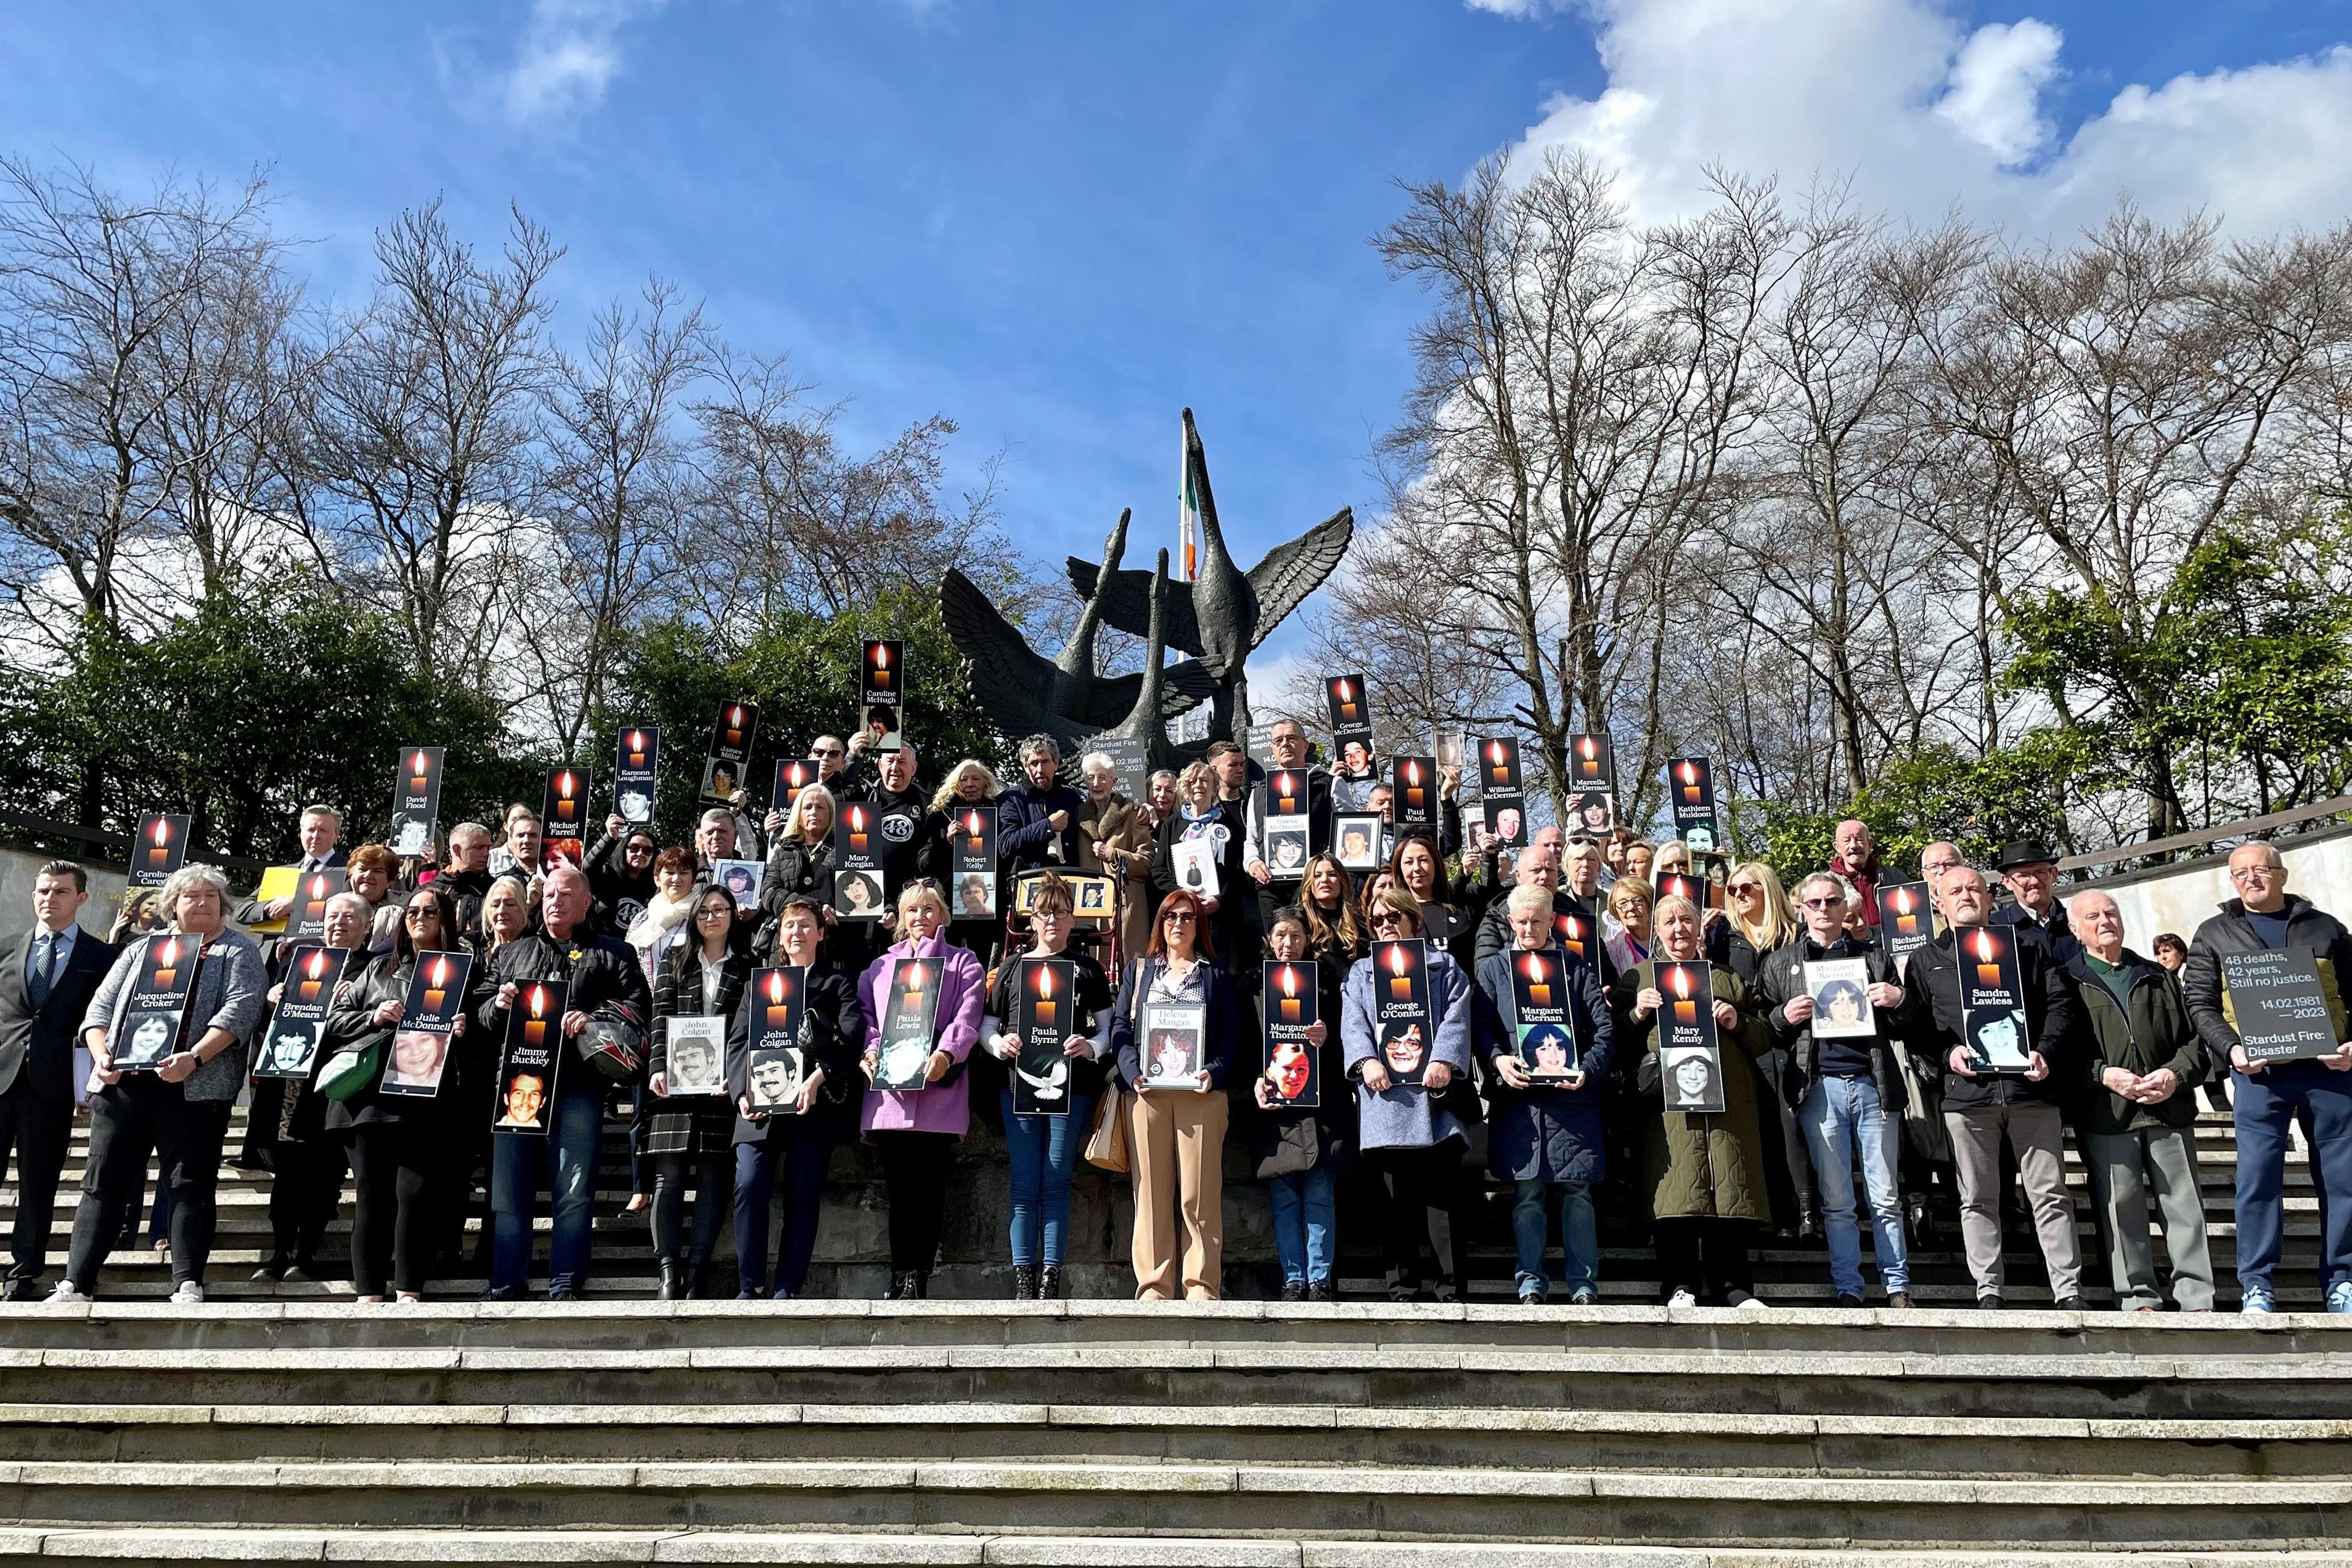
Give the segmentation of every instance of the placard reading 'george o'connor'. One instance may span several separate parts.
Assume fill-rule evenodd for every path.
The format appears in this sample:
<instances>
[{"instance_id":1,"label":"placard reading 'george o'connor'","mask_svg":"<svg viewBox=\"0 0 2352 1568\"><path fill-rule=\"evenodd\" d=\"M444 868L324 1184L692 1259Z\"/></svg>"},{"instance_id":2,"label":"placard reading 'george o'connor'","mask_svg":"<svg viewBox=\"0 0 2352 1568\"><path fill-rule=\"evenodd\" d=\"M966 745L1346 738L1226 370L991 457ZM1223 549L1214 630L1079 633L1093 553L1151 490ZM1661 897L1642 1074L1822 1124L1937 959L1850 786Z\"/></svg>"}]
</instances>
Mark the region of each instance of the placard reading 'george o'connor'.
<instances>
[{"instance_id":1,"label":"placard reading 'george o'connor'","mask_svg":"<svg viewBox=\"0 0 2352 1568\"><path fill-rule=\"evenodd\" d=\"M2306 951L2222 954L2220 959L2229 1010L2248 1058L2258 1063L2310 1058L2334 1054L2339 1045L2315 955Z\"/></svg>"},{"instance_id":2,"label":"placard reading 'george o'connor'","mask_svg":"<svg viewBox=\"0 0 2352 1568\"><path fill-rule=\"evenodd\" d=\"M317 1063L322 1045L326 1019L352 952L346 950L307 944L292 947L278 1000L254 1067L253 1077L307 1079Z\"/></svg>"},{"instance_id":3,"label":"placard reading 'george o'connor'","mask_svg":"<svg viewBox=\"0 0 2352 1568\"><path fill-rule=\"evenodd\" d=\"M660 731L657 726L630 726L621 731L616 741L614 811L633 827L651 826L656 807Z\"/></svg>"},{"instance_id":4,"label":"placard reading 'george o'connor'","mask_svg":"<svg viewBox=\"0 0 2352 1568\"><path fill-rule=\"evenodd\" d=\"M160 887L184 864L191 817L185 815L148 813L141 816L135 834L131 858L127 870L127 884L132 888Z\"/></svg>"},{"instance_id":5,"label":"placard reading 'george o'connor'","mask_svg":"<svg viewBox=\"0 0 2352 1568\"><path fill-rule=\"evenodd\" d=\"M1375 1047L1393 1084L1421 1085L1433 1046L1433 1024L1427 983L1427 944L1422 938L1373 942L1370 952L1376 1017Z\"/></svg>"},{"instance_id":6,"label":"placard reading 'george o'connor'","mask_svg":"<svg viewBox=\"0 0 2352 1568\"><path fill-rule=\"evenodd\" d=\"M520 984L509 1012L507 1032L501 1047L493 1125L501 1130L545 1136L549 1109L554 1104L562 1057L562 1020L567 1006L568 981L544 980Z\"/></svg>"}]
</instances>

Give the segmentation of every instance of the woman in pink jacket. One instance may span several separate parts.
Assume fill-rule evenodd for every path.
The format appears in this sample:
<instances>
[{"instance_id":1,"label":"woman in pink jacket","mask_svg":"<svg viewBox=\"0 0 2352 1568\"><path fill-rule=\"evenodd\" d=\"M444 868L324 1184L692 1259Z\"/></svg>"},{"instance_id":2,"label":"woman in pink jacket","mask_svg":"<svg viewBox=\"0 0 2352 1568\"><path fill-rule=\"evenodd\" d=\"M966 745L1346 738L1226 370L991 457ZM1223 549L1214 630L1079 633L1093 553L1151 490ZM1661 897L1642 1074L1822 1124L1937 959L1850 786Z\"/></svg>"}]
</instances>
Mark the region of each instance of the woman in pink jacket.
<instances>
[{"instance_id":1,"label":"woman in pink jacket","mask_svg":"<svg viewBox=\"0 0 2352 1568\"><path fill-rule=\"evenodd\" d=\"M897 927L900 939L866 967L858 986L867 1033L863 1065L869 1085L859 1118L865 1139L876 1147L886 1176L891 1260L890 1300L924 1299L938 1248L955 1146L969 1129L968 1058L978 1038L985 999L985 976L975 955L943 940L950 912L937 882L921 878L908 882L898 897ZM931 1018L927 1031L919 1023L926 1010ZM898 960L921 961L901 970Z\"/></svg>"}]
</instances>

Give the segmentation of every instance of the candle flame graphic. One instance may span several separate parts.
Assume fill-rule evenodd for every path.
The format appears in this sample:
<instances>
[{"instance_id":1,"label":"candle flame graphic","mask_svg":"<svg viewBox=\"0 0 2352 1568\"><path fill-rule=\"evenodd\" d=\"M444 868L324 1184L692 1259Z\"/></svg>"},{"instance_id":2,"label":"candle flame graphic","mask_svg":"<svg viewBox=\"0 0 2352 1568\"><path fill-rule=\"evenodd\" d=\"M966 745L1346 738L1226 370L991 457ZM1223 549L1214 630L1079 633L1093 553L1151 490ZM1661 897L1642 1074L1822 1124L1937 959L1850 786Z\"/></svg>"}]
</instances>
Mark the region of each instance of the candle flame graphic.
<instances>
[{"instance_id":1,"label":"candle flame graphic","mask_svg":"<svg viewBox=\"0 0 2352 1568\"><path fill-rule=\"evenodd\" d=\"M633 731L628 739L629 749L634 752L640 752L644 749L642 731Z\"/></svg>"},{"instance_id":2,"label":"candle flame graphic","mask_svg":"<svg viewBox=\"0 0 2352 1568\"><path fill-rule=\"evenodd\" d=\"M1391 946L1390 955L1390 965L1394 975L1403 977L1409 973L1410 963L1402 946Z\"/></svg>"},{"instance_id":3,"label":"candle flame graphic","mask_svg":"<svg viewBox=\"0 0 2352 1568\"><path fill-rule=\"evenodd\" d=\"M781 972L775 972L771 974L769 984L770 1000L772 1005L781 1005L785 998L785 984Z\"/></svg>"},{"instance_id":4,"label":"candle flame graphic","mask_svg":"<svg viewBox=\"0 0 2352 1568\"><path fill-rule=\"evenodd\" d=\"M544 985L535 985L532 990L530 1001L530 1010L533 1017L544 1017L547 998Z\"/></svg>"},{"instance_id":5,"label":"candle flame graphic","mask_svg":"<svg viewBox=\"0 0 2352 1568\"><path fill-rule=\"evenodd\" d=\"M169 967L176 963L179 954L178 943L175 938L167 940L158 952L156 962L157 967Z\"/></svg>"},{"instance_id":6,"label":"candle flame graphic","mask_svg":"<svg viewBox=\"0 0 2352 1568\"><path fill-rule=\"evenodd\" d=\"M1286 964L1282 973L1282 984L1285 996L1296 998L1297 994L1297 971Z\"/></svg>"},{"instance_id":7,"label":"candle flame graphic","mask_svg":"<svg viewBox=\"0 0 2352 1568\"><path fill-rule=\"evenodd\" d=\"M1410 784L1417 786L1422 781L1422 773L1417 761L1412 761L1407 763L1408 780Z\"/></svg>"},{"instance_id":8,"label":"candle flame graphic","mask_svg":"<svg viewBox=\"0 0 2352 1568\"><path fill-rule=\"evenodd\" d=\"M324 896L326 886L326 879L322 876L314 876L310 885L310 898L315 900Z\"/></svg>"},{"instance_id":9,"label":"candle flame graphic","mask_svg":"<svg viewBox=\"0 0 2352 1568\"><path fill-rule=\"evenodd\" d=\"M446 957L436 958L432 971L431 983L434 987L441 987L446 980L448 964Z\"/></svg>"},{"instance_id":10,"label":"candle flame graphic","mask_svg":"<svg viewBox=\"0 0 2352 1568\"><path fill-rule=\"evenodd\" d=\"M1546 978L1546 970L1539 954L1530 952L1523 962L1523 966L1528 978L1532 981L1540 982Z\"/></svg>"},{"instance_id":11,"label":"candle flame graphic","mask_svg":"<svg viewBox=\"0 0 2352 1568\"><path fill-rule=\"evenodd\" d=\"M169 823L161 817L153 823L152 833L152 840L155 846L160 848L166 845L169 836Z\"/></svg>"},{"instance_id":12,"label":"candle flame graphic","mask_svg":"<svg viewBox=\"0 0 2352 1568\"><path fill-rule=\"evenodd\" d=\"M967 814L965 824L966 831L969 835L976 837L982 833L982 825L980 816L976 811Z\"/></svg>"},{"instance_id":13,"label":"candle flame graphic","mask_svg":"<svg viewBox=\"0 0 2352 1568\"><path fill-rule=\"evenodd\" d=\"M1675 966L1672 982L1677 997L1687 1000L1691 994L1691 983L1688 970L1680 966Z\"/></svg>"},{"instance_id":14,"label":"candle flame graphic","mask_svg":"<svg viewBox=\"0 0 2352 1568\"><path fill-rule=\"evenodd\" d=\"M1054 993L1053 973L1050 968L1041 967L1038 972L1037 993L1041 999L1050 998Z\"/></svg>"},{"instance_id":15,"label":"candle flame graphic","mask_svg":"<svg viewBox=\"0 0 2352 1568\"><path fill-rule=\"evenodd\" d=\"M1343 677L1337 683L1337 693L1342 703L1351 702L1353 699L1353 689L1350 683Z\"/></svg>"},{"instance_id":16,"label":"candle flame graphic","mask_svg":"<svg viewBox=\"0 0 2352 1568\"><path fill-rule=\"evenodd\" d=\"M887 668L889 662L887 644L877 644L874 647L874 662L877 670Z\"/></svg>"},{"instance_id":17,"label":"candle flame graphic","mask_svg":"<svg viewBox=\"0 0 2352 1568\"><path fill-rule=\"evenodd\" d=\"M1695 786L1698 778L1697 770L1693 761L1685 759L1682 766L1681 773L1684 784Z\"/></svg>"},{"instance_id":18,"label":"candle flame graphic","mask_svg":"<svg viewBox=\"0 0 2352 1568\"><path fill-rule=\"evenodd\" d=\"M1581 941L1580 925L1574 915L1563 915L1562 920L1562 926L1567 936L1573 941Z\"/></svg>"},{"instance_id":19,"label":"candle flame graphic","mask_svg":"<svg viewBox=\"0 0 2352 1568\"><path fill-rule=\"evenodd\" d=\"M742 717L742 708L739 705L730 707L729 721L730 727L740 727Z\"/></svg>"},{"instance_id":20,"label":"candle flame graphic","mask_svg":"<svg viewBox=\"0 0 2352 1568\"><path fill-rule=\"evenodd\" d=\"M1907 889L1896 889L1892 900L1899 915L1909 915L1913 910L1915 901L1914 897Z\"/></svg>"},{"instance_id":21,"label":"candle flame graphic","mask_svg":"<svg viewBox=\"0 0 2352 1568\"><path fill-rule=\"evenodd\" d=\"M572 773L567 770L559 778L559 793L562 797L567 799L571 798L574 792L574 781Z\"/></svg>"},{"instance_id":22,"label":"candle flame graphic","mask_svg":"<svg viewBox=\"0 0 2352 1568\"><path fill-rule=\"evenodd\" d=\"M853 805L850 814L850 826L854 831L862 832L866 825L865 815L860 808Z\"/></svg>"},{"instance_id":23,"label":"candle flame graphic","mask_svg":"<svg viewBox=\"0 0 2352 1568\"><path fill-rule=\"evenodd\" d=\"M322 975L325 965L324 949L314 951L309 961L308 971L310 979L317 980Z\"/></svg>"},{"instance_id":24,"label":"candle flame graphic","mask_svg":"<svg viewBox=\"0 0 2352 1568\"><path fill-rule=\"evenodd\" d=\"M1596 742L1592 737L1588 735L1580 739L1580 749L1582 756L1588 762L1593 761L1597 753Z\"/></svg>"},{"instance_id":25,"label":"candle flame graphic","mask_svg":"<svg viewBox=\"0 0 2352 1568\"><path fill-rule=\"evenodd\" d=\"M1488 754L1490 762L1495 765L1499 767L1505 760L1505 749L1500 739L1489 742Z\"/></svg>"},{"instance_id":26,"label":"candle flame graphic","mask_svg":"<svg viewBox=\"0 0 2352 1568\"><path fill-rule=\"evenodd\" d=\"M1996 945L1989 931L1980 928L1976 935L1975 943L1978 956L1980 962L1990 963L1995 960Z\"/></svg>"}]
</instances>

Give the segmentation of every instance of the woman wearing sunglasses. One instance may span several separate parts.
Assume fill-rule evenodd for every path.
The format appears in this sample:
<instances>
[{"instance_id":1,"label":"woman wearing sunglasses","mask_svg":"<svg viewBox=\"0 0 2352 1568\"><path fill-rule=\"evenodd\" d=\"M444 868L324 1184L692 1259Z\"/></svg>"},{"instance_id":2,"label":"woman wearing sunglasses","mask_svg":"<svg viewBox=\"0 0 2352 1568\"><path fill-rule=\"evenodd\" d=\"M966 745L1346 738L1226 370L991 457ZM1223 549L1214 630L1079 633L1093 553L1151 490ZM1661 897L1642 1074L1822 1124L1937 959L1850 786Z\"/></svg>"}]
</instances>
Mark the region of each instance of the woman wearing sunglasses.
<instances>
[{"instance_id":1,"label":"woman wearing sunglasses","mask_svg":"<svg viewBox=\"0 0 2352 1568\"><path fill-rule=\"evenodd\" d=\"M1773 1047L1756 1065L1764 1134L1767 1184L1776 1233L1782 1237L1813 1244L1823 1237L1816 1183L1802 1126L1788 1089L1790 1053L1776 1033ZM1757 986L1765 957L1802 936L1805 929L1771 867L1753 860L1734 867L1727 885L1727 918L1707 929L1706 944L1709 961L1729 970L1749 985Z\"/></svg>"}]
</instances>

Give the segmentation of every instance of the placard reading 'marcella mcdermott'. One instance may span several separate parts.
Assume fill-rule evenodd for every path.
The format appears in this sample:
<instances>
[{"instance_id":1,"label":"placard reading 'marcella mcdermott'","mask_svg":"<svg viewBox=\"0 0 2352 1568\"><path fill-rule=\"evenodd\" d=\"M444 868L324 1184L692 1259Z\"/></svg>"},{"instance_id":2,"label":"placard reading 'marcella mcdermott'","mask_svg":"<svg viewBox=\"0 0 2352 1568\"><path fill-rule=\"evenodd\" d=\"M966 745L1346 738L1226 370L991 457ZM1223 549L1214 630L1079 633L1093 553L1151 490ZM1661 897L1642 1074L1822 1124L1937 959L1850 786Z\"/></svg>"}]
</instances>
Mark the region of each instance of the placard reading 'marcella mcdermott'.
<instances>
[{"instance_id":1,"label":"placard reading 'marcella mcdermott'","mask_svg":"<svg viewBox=\"0 0 2352 1568\"><path fill-rule=\"evenodd\" d=\"M2221 959L2227 1005L2249 1060L2265 1062L2317 1058L2334 1053L2339 1047L2314 954L2307 952L2268 952L2224 954Z\"/></svg>"}]
</instances>

